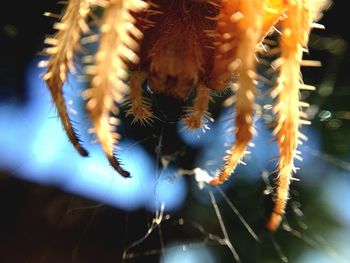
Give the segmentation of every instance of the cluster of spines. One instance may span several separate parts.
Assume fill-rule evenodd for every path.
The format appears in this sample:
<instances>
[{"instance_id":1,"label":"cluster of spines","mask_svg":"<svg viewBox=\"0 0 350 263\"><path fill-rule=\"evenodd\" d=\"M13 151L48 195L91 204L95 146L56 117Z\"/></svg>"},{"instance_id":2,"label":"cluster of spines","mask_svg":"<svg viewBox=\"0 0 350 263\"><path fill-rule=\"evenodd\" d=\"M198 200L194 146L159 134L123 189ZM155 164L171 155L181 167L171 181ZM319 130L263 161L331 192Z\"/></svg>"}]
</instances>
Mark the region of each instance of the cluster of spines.
<instances>
[{"instance_id":1,"label":"cluster of spines","mask_svg":"<svg viewBox=\"0 0 350 263\"><path fill-rule=\"evenodd\" d=\"M308 104L300 101L300 90L305 89L314 89L314 87L308 85L304 85L302 81L300 69L301 65L315 65L315 63L303 62L303 52L307 51L308 37L317 13L312 11L314 7L314 1L302 0L290 0L287 7L286 16L281 22L280 50L281 50L280 61L277 70L279 74L276 87L273 92L277 99L273 109L276 114L276 126L273 132L277 139L277 143L279 148L280 156L277 168L278 172L276 180L276 191L274 199L274 206L272 214L267 223L267 228L272 231L276 230L282 219L289 196L289 186L293 178L293 173L297 172L294 163L294 159L302 159L299 151L297 151L298 144L307 138L299 130L301 125L306 125L311 123L307 120L302 108L308 107ZM322 11L318 8L318 12Z\"/></svg>"},{"instance_id":2,"label":"cluster of spines","mask_svg":"<svg viewBox=\"0 0 350 263\"><path fill-rule=\"evenodd\" d=\"M160 10L160 6L159 5L154 3L154 1L150 0L148 0L147 3L148 4L148 8L144 14L144 16L139 16L138 19L142 24L143 29L148 29L153 27L157 24L151 19L153 15L154 16L155 16L163 14L163 11Z\"/></svg>"},{"instance_id":3,"label":"cluster of spines","mask_svg":"<svg viewBox=\"0 0 350 263\"><path fill-rule=\"evenodd\" d=\"M220 1L220 15L211 19L217 20L217 31L206 32L217 41L213 43L215 51L213 77L215 85L227 84L231 76L236 74L239 76L236 93L236 141L225 158L226 162L218 178L210 183L214 185L224 182L233 171L244 155L248 144L254 134L253 119L254 105L254 90L256 85L255 52L260 42L277 21L282 17L281 57L275 65L279 72L279 77L273 93L278 99L273 109L277 115L275 133L280 153L274 211L268 223L268 228L273 231L278 227L288 199L290 181L295 170L293 158L299 158L296 145L306 137L299 132L299 126L310 122L303 119L301 108L308 105L299 101L299 89L313 89L313 86L303 85L300 74L300 66L311 63L302 60L303 51L307 49L308 36L311 27L321 27L313 22L327 2L326 0L283 0L259 1L247 0L235 1L224 0ZM74 130L65 105L62 87L70 70L74 70L73 59L80 46L81 35L90 31L86 21L93 5L101 5L105 10L103 17L99 46L94 65L86 67L86 74L91 76L90 86L84 94L87 101L86 106L97 137L112 166L122 175L129 176L128 172L123 170L114 155L114 146L121 136L113 130L119 122L117 118L111 117L111 113L118 114L116 104L121 102L129 88L126 82L129 63L138 63L137 52L142 34L135 25L136 21L132 14L144 11L151 2L139 0L69 0L65 13L59 23L53 27L59 31L52 37L47 38L45 42L52 46L45 50L51 59L42 63L48 69L44 76L64 127L70 140L80 154L87 156L87 152L81 145L78 137ZM202 111L201 115L206 113L204 107L197 107ZM218 6L217 1L206 2Z\"/></svg>"},{"instance_id":4,"label":"cluster of spines","mask_svg":"<svg viewBox=\"0 0 350 263\"><path fill-rule=\"evenodd\" d=\"M40 66L47 67L47 70L43 78L46 82L58 112L61 121L70 141L81 155L87 156L88 152L81 145L79 138L74 129L67 110L63 92L63 84L66 82L69 71L74 71L74 56L80 46L80 42L81 34L90 31L86 21L90 12L90 8L94 1L90 0L69 0L66 10L60 22L55 23L53 28L57 30L55 35L46 38L45 43L51 46L44 50L46 54L50 56L49 60L40 62ZM49 13L46 13L47 16L58 17L60 16Z\"/></svg>"},{"instance_id":5,"label":"cluster of spines","mask_svg":"<svg viewBox=\"0 0 350 263\"><path fill-rule=\"evenodd\" d=\"M211 181L212 186L225 182L237 165L248 151L246 149L254 133L253 121L254 103L254 88L259 77L256 73L255 60L255 54L262 41L279 20L282 27L280 46L277 51L281 56L273 65L279 75L276 86L272 93L277 99L274 109L276 116L276 126L274 130L280 151L280 157L278 165L278 174L276 182L275 207L267 225L268 229L272 231L276 229L280 223L284 212L289 193L289 185L292 179L292 175L295 170L294 159L301 159L296 146L307 138L298 130L301 125L310 123L301 109L309 105L299 101L299 89L313 90L314 87L302 83L300 67L306 65L314 66L319 64L312 61L302 61L303 52L307 50L308 36L312 27L322 28L317 24L313 23L329 1L323 0L301 0L247 1L227 1L223 0L221 4L221 11L217 19L217 32L208 32L217 40L214 42L216 53L213 74L213 85L220 85L230 82L229 78L237 74L238 82L235 86L236 126L235 131L236 141L225 157L225 164L218 177ZM255 34L251 34L249 30L253 30Z\"/></svg>"},{"instance_id":6,"label":"cluster of spines","mask_svg":"<svg viewBox=\"0 0 350 263\"><path fill-rule=\"evenodd\" d=\"M208 111L208 105L211 99L210 90L203 84L199 84L197 88L196 89L197 94L196 95L193 106L185 109L186 114L183 119L185 123L185 128L186 130L197 129L202 128L203 130L208 129L207 122L212 120Z\"/></svg>"},{"instance_id":7,"label":"cluster of spines","mask_svg":"<svg viewBox=\"0 0 350 263\"><path fill-rule=\"evenodd\" d=\"M99 37L94 36L89 38L99 40L99 48L94 59L94 66L85 66L85 72L89 79L90 86L83 94L87 100L86 108L93 125L93 130L112 166L123 176L129 176L129 173L123 170L114 155L114 146L121 136L113 130L120 120L110 115L119 113L115 103L120 103L129 88L125 83L128 72L128 63L138 63L138 58L136 54L142 34L135 25L136 21L132 14L143 11L149 6L144 0L69 0L61 20L53 26L58 32L53 36L47 38L45 42L52 46L44 50L50 56L49 60L40 63L47 68L44 78L50 91L62 123L71 142L81 155L87 156L88 152L82 147L78 136L75 131L67 111L62 88L67 79L68 74L74 70L73 60L81 45L81 38L83 34L87 35L90 31L87 20L93 6L99 6L105 9L102 20L101 33ZM48 12L48 16L59 17Z\"/></svg>"},{"instance_id":8,"label":"cluster of spines","mask_svg":"<svg viewBox=\"0 0 350 263\"><path fill-rule=\"evenodd\" d=\"M150 99L143 97L142 93L143 85L147 78L147 74L142 72L133 72L128 82L130 89L129 100L127 103L127 109L126 116L133 116L133 120L132 123L138 122L142 125L150 125L153 121L154 116L151 109L151 103Z\"/></svg>"},{"instance_id":9,"label":"cluster of spines","mask_svg":"<svg viewBox=\"0 0 350 263\"><path fill-rule=\"evenodd\" d=\"M99 42L99 47L95 57L95 62L93 66L88 66L86 70L86 74L91 75L90 87L84 92L84 96L87 101L86 108L93 125L93 130L99 142L111 165L123 176L128 177L129 173L121 168L119 163L114 154L114 147L121 137L115 130L116 125L120 123L116 116L119 112L116 104L121 103L129 88L126 82L128 75L128 64L133 63L138 64L139 58L136 53L139 48L139 42L143 36L141 31L135 25L136 21L131 12L139 12L147 8L147 4L140 0L110 0L105 8L102 20L101 31ZM112 118L111 114L115 115Z\"/></svg>"},{"instance_id":10,"label":"cluster of spines","mask_svg":"<svg viewBox=\"0 0 350 263\"><path fill-rule=\"evenodd\" d=\"M251 140L255 132L253 124L253 119L255 104L255 94L256 82L255 77L256 73L256 58L255 53L260 40L261 33L263 22L264 1L249 0L239 3L232 4L229 0L224 5L225 11L231 15L225 22L221 27L229 30L234 27L236 36L227 36L227 39L233 41L231 46L236 49L232 52L231 62L226 66L231 75L235 73L239 76L236 86L235 97L236 121L235 135L236 139L231 149L227 151L225 158L225 164L217 178L210 182L213 186L225 182L240 162L247 151L247 147ZM226 40L225 46L231 45Z\"/></svg>"}]
</instances>

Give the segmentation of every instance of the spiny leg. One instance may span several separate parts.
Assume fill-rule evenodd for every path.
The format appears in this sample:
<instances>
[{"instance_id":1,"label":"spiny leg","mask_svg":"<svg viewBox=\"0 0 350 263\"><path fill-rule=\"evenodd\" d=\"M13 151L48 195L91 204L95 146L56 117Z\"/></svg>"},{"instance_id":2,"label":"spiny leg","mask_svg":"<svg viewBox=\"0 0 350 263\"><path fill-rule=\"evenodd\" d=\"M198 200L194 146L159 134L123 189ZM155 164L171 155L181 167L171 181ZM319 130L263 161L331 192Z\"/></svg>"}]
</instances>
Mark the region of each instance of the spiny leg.
<instances>
[{"instance_id":1,"label":"spiny leg","mask_svg":"<svg viewBox=\"0 0 350 263\"><path fill-rule=\"evenodd\" d=\"M190 112L184 117L184 121L187 129L198 129L204 126L205 124L206 118L210 117L207 111L208 107L208 104L210 100L210 92L208 88L204 85L200 83L196 90L197 93L196 96L193 107L191 107L188 111Z\"/></svg>"},{"instance_id":2,"label":"spiny leg","mask_svg":"<svg viewBox=\"0 0 350 263\"><path fill-rule=\"evenodd\" d=\"M256 61L255 53L258 43L259 45L263 18L264 0L243 0L238 2L238 10L233 10L235 14L231 13L231 17L239 12L241 17L237 17L238 21L235 19L230 19L230 23L236 23L238 37L237 58L229 66L230 72L238 72L239 77L235 96L236 106L236 140L225 159L226 161L218 177L214 179L209 183L212 185L217 185L226 181L242 158L246 152L246 148L254 134L253 119L254 108L255 104L254 99L254 94L256 83L255 79ZM234 1L226 1L228 6Z\"/></svg>"},{"instance_id":3,"label":"spiny leg","mask_svg":"<svg viewBox=\"0 0 350 263\"><path fill-rule=\"evenodd\" d=\"M80 140L74 129L67 111L62 88L67 79L68 71L74 69L73 62L74 55L79 46L81 32L86 33L89 29L86 23L87 17L90 11L90 4L94 4L94 1L88 0L69 0L66 10L60 22L56 23L53 27L59 31L52 37L47 37L44 42L53 46L45 49L46 53L50 56L49 60L41 63L47 66L47 70L44 77L58 112L60 119L69 139L78 152L83 156L88 156L88 152L83 147L80 143Z\"/></svg>"},{"instance_id":4,"label":"spiny leg","mask_svg":"<svg viewBox=\"0 0 350 263\"><path fill-rule=\"evenodd\" d=\"M280 159L278 165L278 175L276 179L276 191L274 200L275 204L272 214L267 223L267 227L271 232L277 229L282 219L289 196L289 188L293 172L295 173L294 158L298 157L297 152L297 147L300 140L304 137L299 131L300 125L309 123L301 119L303 113L300 108L302 104L299 100L299 90L303 87L301 79L300 67L302 63L303 49L307 47L308 37L311 26L313 21L320 10L314 10L313 0L292 0L288 2L288 9L286 14L286 18L282 21L282 33L280 42L282 62L279 71L279 77L277 81L277 86L273 92L278 96L277 101L274 107L274 111L277 112L276 121L276 127L273 133L276 135L280 154Z\"/></svg>"},{"instance_id":5,"label":"spiny leg","mask_svg":"<svg viewBox=\"0 0 350 263\"><path fill-rule=\"evenodd\" d=\"M212 89L217 90L221 90L226 88L234 75L238 73L233 69L229 70L228 69L237 55L238 44L240 41L240 35L237 28L238 24L237 22L241 19L243 14L240 9L241 1L237 0L233 1L223 0L221 3L221 10L219 15L212 19L217 20L217 29L213 31L209 31L208 34L214 38L215 52L214 66L211 75L209 86ZM270 0L268 1L264 1L263 12L263 23L262 28L260 31L260 40L264 39L268 33L272 30L274 25L284 16L281 15L285 12L287 5L287 0Z\"/></svg>"},{"instance_id":6,"label":"spiny leg","mask_svg":"<svg viewBox=\"0 0 350 263\"><path fill-rule=\"evenodd\" d=\"M129 61L136 64L140 58L133 52L139 48L139 42L142 37L142 33L134 26L135 20L130 12L140 12L148 6L145 2L138 0L110 0L105 9L101 30L102 31L99 44L99 48L96 55L96 62L94 66L88 67L86 73L92 75L90 88L85 91L85 96L87 100L86 107L90 118L93 124L95 133L112 167L126 178L131 174L121 168L119 162L114 155L114 145L120 140L120 135L114 131L115 127L119 122L118 119L110 117L111 112L118 115L118 109L115 104L121 102L128 90L128 86L124 82L128 74L127 72L128 68L125 61Z\"/></svg>"},{"instance_id":7,"label":"spiny leg","mask_svg":"<svg viewBox=\"0 0 350 263\"><path fill-rule=\"evenodd\" d=\"M150 107L150 102L144 98L143 99L142 93L143 89L143 85L147 78L146 74L142 72L136 72L132 74L128 83L130 87L130 95L129 93L130 101L130 107L126 114L127 116L132 115L134 118L133 122L139 122L142 124L149 124L152 122L153 114Z\"/></svg>"}]
</instances>

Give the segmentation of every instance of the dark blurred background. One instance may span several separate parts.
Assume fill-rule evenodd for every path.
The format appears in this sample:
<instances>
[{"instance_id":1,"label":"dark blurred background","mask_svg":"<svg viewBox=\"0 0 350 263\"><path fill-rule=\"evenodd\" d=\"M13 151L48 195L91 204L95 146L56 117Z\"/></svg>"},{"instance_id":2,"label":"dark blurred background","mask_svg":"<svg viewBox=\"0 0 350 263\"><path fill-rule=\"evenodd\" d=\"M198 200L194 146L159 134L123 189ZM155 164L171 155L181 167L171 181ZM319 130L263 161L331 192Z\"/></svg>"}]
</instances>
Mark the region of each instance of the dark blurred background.
<instances>
[{"instance_id":1,"label":"dark blurred background","mask_svg":"<svg viewBox=\"0 0 350 263\"><path fill-rule=\"evenodd\" d=\"M346 1L336 0L321 21L327 29L313 31L310 41L310 59L321 60L323 67L303 69L305 83L318 86L316 92L301 94L311 106L307 111L313 124L304 131L310 138L301 148L304 158L297 176L301 181L292 183L292 195L285 220L277 234L269 234L264 229L264 220L271 207L269 181L265 175L273 172L276 153L267 127L272 115L262 109L258 125L259 135L247 166L239 168L231 180L223 188L229 201L217 190L208 188L201 189L191 176L182 175L181 171L197 167L214 169L211 159L219 159L227 138L222 136L231 124L227 122L229 111L211 106L217 124L211 124L210 132L189 134L181 131L181 123L157 121L153 127L130 126L131 120L122 115L124 125L119 129L124 138L121 148L121 158L134 177L127 182L111 170L95 144L90 144L91 138L83 132L90 127L82 111L78 93L82 87L73 77L66 89L67 100L77 121L77 127L91 152L91 157L84 159L78 156L68 142L57 118L47 91L40 77L41 71L36 66L39 61L45 35L52 33L53 20L42 15L47 11L58 13L62 6L52 0L38 1L6 2L0 20L0 262L234 262L234 255L222 238L224 225L231 242L243 262L314 262L350 262L350 66L348 17ZM257 236L249 234L235 213L232 204L238 209ZM159 214L163 215L160 227L155 219ZM215 208L218 203L222 222ZM262 105L267 105L269 101L261 99ZM223 96L215 98L219 103Z\"/></svg>"}]
</instances>

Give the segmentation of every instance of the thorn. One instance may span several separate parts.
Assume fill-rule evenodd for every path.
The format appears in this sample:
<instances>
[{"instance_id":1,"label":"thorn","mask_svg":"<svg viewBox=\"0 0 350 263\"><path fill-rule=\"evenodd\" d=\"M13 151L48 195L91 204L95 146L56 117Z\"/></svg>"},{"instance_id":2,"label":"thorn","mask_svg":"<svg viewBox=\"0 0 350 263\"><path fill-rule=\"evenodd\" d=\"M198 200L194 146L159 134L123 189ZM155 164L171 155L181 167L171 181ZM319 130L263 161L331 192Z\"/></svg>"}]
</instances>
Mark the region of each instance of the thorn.
<instances>
[{"instance_id":1,"label":"thorn","mask_svg":"<svg viewBox=\"0 0 350 263\"><path fill-rule=\"evenodd\" d=\"M53 27L54 29L59 30L65 30L67 27L67 25L63 23L59 22L58 22L54 24Z\"/></svg>"},{"instance_id":2,"label":"thorn","mask_svg":"<svg viewBox=\"0 0 350 263\"><path fill-rule=\"evenodd\" d=\"M300 107L307 108L311 105L310 104L305 102L300 101L299 104Z\"/></svg>"},{"instance_id":3,"label":"thorn","mask_svg":"<svg viewBox=\"0 0 350 263\"><path fill-rule=\"evenodd\" d=\"M37 66L40 68L46 68L48 66L49 62L50 61L43 60L39 62Z\"/></svg>"},{"instance_id":4,"label":"thorn","mask_svg":"<svg viewBox=\"0 0 350 263\"><path fill-rule=\"evenodd\" d=\"M42 14L47 17L51 17L57 19L61 19L62 15L60 14L55 14L50 12L46 12Z\"/></svg>"},{"instance_id":5,"label":"thorn","mask_svg":"<svg viewBox=\"0 0 350 263\"><path fill-rule=\"evenodd\" d=\"M316 23L315 22L311 24L311 26L312 28L324 30L325 28L326 27L322 24L318 23Z\"/></svg>"},{"instance_id":6,"label":"thorn","mask_svg":"<svg viewBox=\"0 0 350 263\"><path fill-rule=\"evenodd\" d=\"M46 37L48 38L45 38L44 43L48 45L56 46L58 42L58 39L50 37Z\"/></svg>"},{"instance_id":7,"label":"thorn","mask_svg":"<svg viewBox=\"0 0 350 263\"><path fill-rule=\"evenodd\" d=\"M312 60L302 60L300 64L300 66L315 67L321 67L322 65L320 61Z\"/></svg>"},{"instance_id":8,"label":"thorn","mask_svg":"<svg viewBox=\"0 0 350 263\"><path fill-rule=\"evenodd\" d=\"M298 161L303 161L303 158L299 155L296 154L295 157L295 159L300 160Z\"/></svg>"},{"instance_id":9,"label":"thorn","mask_svg":"<svg viewBox=\"0 0 350 263\"><path fill-rule=\"evenodd\" d=\"M230 21L234 23L235 23L242 19L244 16L241 12L238 12L234 13L232 16L231 14Z\"/></svg>"},{"instance_id":10,"label":"thorn","mask_svg":"<svg viewBox=\"0 0 350 263\"><path fill-rule=\"evenodd\" d=\"M303 125L311 125L311 121L305 120L301 119L303 120L300 120L300 124Z\"/></svg>"},{"instance_id":11,"label":"thorn","mask_svg":"<svg viewBox=\"0 0 350 263\"><path fill-rule=\"evenodd\" d=\"M298 137L303 140L306 141L308 140L308 137L300 132L299 131Z\"/></svg>"},{"instance_id":12,"label":"thorn","mask_svg":"<svg viewBox=\"0 0 350 263\"><path fill-rule=\"evenodd\" d=\"M300 89L303 90L313 91L316 90L316 87L311 85L301 84Z\"/></svg>"}]
</instances>

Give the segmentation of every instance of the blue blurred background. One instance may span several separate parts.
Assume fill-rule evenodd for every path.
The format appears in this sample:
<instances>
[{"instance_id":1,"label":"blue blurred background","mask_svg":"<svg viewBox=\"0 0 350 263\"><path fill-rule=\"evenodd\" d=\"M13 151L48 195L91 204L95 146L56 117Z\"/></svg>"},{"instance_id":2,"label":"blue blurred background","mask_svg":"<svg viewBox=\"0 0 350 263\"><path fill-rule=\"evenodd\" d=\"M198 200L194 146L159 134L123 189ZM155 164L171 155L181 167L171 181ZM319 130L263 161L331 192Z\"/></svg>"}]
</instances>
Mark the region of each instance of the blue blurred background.
<instances>
[{"instance_id":1,"label":"blue blurred background","mask_svg":"<svg viewBox=\"0 0 350 263\"><path fill-rule=\"evenodd\" d=\"M156 213L164 211L164 226L161 232L157 229L145 240L132 247L133 262L232 262L232 256L226 248L210 240L210 233L220 234L220 226L207 191L214 191L230 237L244 262L281 262L284 253L291 262L350 262L349 246L350 242L350 79L348 75L350 64L348 46L350 33L343 28L344 2L336 1L322 21L328 29L312 33L310 44L311 57L322 60L323 67L319 69L305 69L304 82L316 85L319 89L311 94L302 94L311 105L308 113L314 124L302 130L310 139L300 147L304 161L296 163L300 170L297 176L301 181L293 183L291 201L287 213L287 222L272 239L263 229L263 221L271 204L263 174L273 173L278 154L269 126L272 120L268 99L262 97L260 114L256 121L258 133L246 166L240 166L231 180L222 187L259 237L260 242L254 241L230 209L227 201L213 189L200 189L192 176L187 176L185 171L199 167L214 174L226 149L234 139L228 132L234 125L230 117L233 113L232 109L213 108L215 123L208 123L210 129L206 131L184 132L182 121L170 123L156 123L154 127L130 126L131 120L122 115L124 124L119 128L123 138L118 152L125 167L133 176L129 179L122 178L108 165L98 145L87 131L90 125L84 113L80 93L84 86L71 76L68 83L64 88L71 114L76 122L76 127L90 152L90 158L81 158L69 143L58 119L49 94L41 78L43 71L37 67L44 36L51 32L52 21L42 16L44 11L61 9L52 1L27 1L19 8L13 2L1 18L0 100L0 191L2 210L0 222L0 262L97 262L121 262L122 254L128 246L146 234ZM152 256L136 256L154 250L158 251ZM255 253L245 252L253 246ZM163 245L167 249L160 254Z\"/></svg>"}]
</instances>

